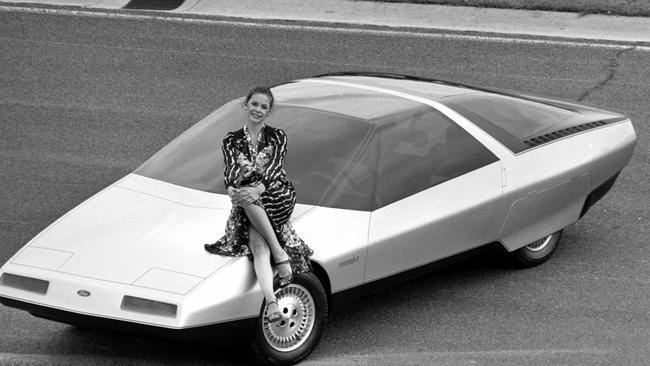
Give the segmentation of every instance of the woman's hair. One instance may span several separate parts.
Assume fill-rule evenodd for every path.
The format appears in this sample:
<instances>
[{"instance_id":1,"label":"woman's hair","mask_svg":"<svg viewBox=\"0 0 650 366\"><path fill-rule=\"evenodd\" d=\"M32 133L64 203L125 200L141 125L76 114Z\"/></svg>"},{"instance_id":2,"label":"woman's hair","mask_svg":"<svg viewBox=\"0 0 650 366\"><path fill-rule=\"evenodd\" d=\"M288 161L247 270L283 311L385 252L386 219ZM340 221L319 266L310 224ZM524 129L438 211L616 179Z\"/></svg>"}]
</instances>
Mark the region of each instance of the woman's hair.
<instances>
[{"instance_id":1,"label":"woman's hair","mask_svg":"<svg viewBox=\"0 0 650 366\"><path fill-rule=\"evenodd\" d=\"M252 89L249 92L246 98L245 99L244 103L247 103L254 94L261 94L266 95L269 99L270 103L269 108L272 108L273 106L274 101L274 97L271 91L268 87L262 86L257 86Z\"/></svg>"}]
</instances>

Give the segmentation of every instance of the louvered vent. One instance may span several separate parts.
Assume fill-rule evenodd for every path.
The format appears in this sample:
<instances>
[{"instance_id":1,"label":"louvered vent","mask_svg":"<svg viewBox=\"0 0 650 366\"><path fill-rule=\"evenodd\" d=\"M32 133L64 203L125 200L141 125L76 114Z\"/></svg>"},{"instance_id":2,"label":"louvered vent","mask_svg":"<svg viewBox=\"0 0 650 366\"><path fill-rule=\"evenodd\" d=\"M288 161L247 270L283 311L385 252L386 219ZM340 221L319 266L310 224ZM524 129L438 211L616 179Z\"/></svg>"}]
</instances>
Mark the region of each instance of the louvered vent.
<instances>
[{"instance_id":1,"label":"louvered vent","mask_svg":"<svg viewBox=\"0 0 650 366\"><path fill-rule=\"evenodd\" d=\"M549 133L540 136L534 137L524 141L524 143L531 147L537 146L554 140L563 137L594 128L602 126L608 123L605 121L596 121L567 128Z\"/></svg>"}]
</instances>

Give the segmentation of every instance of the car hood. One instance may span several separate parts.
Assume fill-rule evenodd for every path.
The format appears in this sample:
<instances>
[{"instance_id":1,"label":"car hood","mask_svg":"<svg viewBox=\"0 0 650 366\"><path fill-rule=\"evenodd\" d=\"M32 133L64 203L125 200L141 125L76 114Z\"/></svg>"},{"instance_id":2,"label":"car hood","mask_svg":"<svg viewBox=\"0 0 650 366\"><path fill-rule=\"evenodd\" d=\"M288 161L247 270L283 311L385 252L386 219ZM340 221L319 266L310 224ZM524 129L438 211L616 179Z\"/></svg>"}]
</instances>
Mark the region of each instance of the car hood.
<instances>
[{"instance_id":1,"label":"car hood","mask_svg":"<svg viewBox=\"0 0 650 366\"><path fill-rule=\"evenodd\" d=\"M72 275L184 294L223 267L236 260L248 260L244 257L234 258L208 254L203 247L204 243L213 242L222 236L231 205L228 197L186 188L137 175L131 174L87 200L55 222L26 245L11 261L16 264L42 268Z\"/></svg>"}]
</instances>

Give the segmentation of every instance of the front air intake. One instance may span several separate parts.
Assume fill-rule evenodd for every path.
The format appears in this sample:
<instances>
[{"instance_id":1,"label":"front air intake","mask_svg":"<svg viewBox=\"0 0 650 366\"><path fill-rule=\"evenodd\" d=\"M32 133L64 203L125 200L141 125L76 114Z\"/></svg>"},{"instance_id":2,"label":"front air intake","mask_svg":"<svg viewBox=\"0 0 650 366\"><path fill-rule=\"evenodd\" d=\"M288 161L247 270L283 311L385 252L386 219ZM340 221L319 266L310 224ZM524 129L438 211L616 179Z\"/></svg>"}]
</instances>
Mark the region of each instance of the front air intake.
<instances>
[{"instance_id":1,"label":"front air intake","mask_svg":"<svg viewBox=\"0 0 650 366\"><path fill-rule=\"evenodd\" d=\"M176 317L177 311L177 305L131 296L124 296L122 300L121 307L122 310L132 311L147 314L169 317Z\"/></svg>"},{"instance_id":2,"label":"front air intake","mask_svg":"<svg viewBox=\"0 0 650 366\"><path fill-rule=\"evenodd\" d=\"M22 290L40 294L46 294L49 286L49 281L42 280L30 277L22 276L9 273L3 273L0 277L0 285Z\"/></svg>"},{"instance_id":3,"label":"front air intake","mask_svg":"<svg viewBox=\"0 0 650 366\"><path fill-rule=\"evenodd\" d=\"M525 140L524 143L530 147L537 146L560 138L574 134L587 130L605 125L609 122L606 121L596 121L575 126L552 132Z\"/></svg>"}]
</instances>

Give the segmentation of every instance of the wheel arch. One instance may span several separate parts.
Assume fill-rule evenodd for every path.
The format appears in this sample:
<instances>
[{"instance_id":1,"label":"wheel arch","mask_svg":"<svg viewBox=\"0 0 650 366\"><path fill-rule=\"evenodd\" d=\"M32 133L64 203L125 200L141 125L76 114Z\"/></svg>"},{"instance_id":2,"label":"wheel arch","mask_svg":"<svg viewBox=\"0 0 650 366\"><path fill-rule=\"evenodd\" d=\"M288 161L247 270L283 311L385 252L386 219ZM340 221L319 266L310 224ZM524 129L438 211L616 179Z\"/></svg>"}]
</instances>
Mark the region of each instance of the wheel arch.
<instances>
[{"instance_id":1,"label":"wheel arch","mask_svg":"<svg viewBox=\"0 0 650 366\"><path fill-rule=\"evenodd\" d=\"M314 275L318 278L321 283L322 284L326 294L328 303L330 304L332 303L331 284L329 276L323 266L319 263L311 259L311 263L313 270Z\"/></svg>"}]
</instances>

